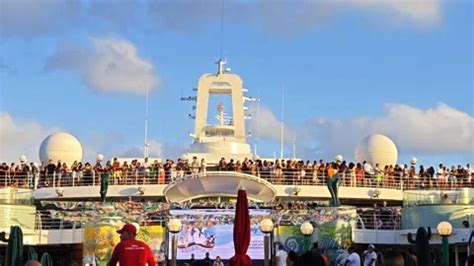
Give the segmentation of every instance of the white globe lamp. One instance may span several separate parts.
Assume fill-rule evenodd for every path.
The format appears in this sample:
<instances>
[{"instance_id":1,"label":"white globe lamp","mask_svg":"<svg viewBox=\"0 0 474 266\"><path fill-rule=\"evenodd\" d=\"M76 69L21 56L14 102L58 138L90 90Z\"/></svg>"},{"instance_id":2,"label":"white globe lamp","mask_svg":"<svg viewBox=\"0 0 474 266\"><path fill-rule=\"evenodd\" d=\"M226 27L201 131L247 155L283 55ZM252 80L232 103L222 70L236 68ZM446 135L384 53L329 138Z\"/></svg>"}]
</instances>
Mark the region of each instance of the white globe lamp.
<instances>
[{"instance_id":1,"label":"white globe lamp","mask_svg":"<svg viewBox=\"0 0 474 266\"><path fill-rule=\"evenodd\" d=\"M266 234L269 233L271 233L273 230L274 225L271 219L267 218L265 218L260 222L259 227L260 231Z\"/></svg>"},{"instance_id":2,"label":"white globe lamp","mask_svg":"<svg viewBox=\"0 0 474 266\"><path fill-rule=\"evenodd\" d=\"M310 250L311 240L310 238L313 233L314 229L313 225L310 222L306 221L300 227L300 231L304 236L304 251L308 251Z\"/></svg>"},{"instance_id":3,"label":"white globe lamp","mask_svg":"<svg viewBox=\"0 0 474 266\"><path fill-rule=\"evenodd\" d=\"M98 154L96 158L96 159L98 162L102 162L104 158L104 155L102 154Z\"/></svg>"},{"instance_id":4,"label":"white globe lamp","mask_svg":"<svg viewBox=\"0 0 474 266\"><path fill-rule=\"evenodd\" d=\"M182 224L180 220L178 219L170 219L167 226L169 231L172 233L172 257L171 264L172 266L176 266L177 264L177 239L176 234L180 232L182 228Z\"/></svg>"},{"instance_id":5,"label":"white globe lamp","mask_svg":"<svg viewBox=\"0 0 474 266\"><path fill-rule=\"evenodd\" d=\"M314 231L314 227L313 226L310 222L307 221L303 223L300 227L300 231L303 235L308 236L312 235L313 231Z\"/></svg>"},{"instance_id":6,"label":"white globe lamp","mask_svg":"<svg viewBox=\"0 0 474 266\"><path fill-rule=\"evenodd\" d=\"M417 158L416 157L412 157L410 160L410 164L415 165L417 164Z\"/></svg>"},{"instance_id":7,"label":"white globe lamp","mask_svg":"<svg viewBox=\"0 0 474 266\"><path fill-rule=\"evenodd\" d=\"M181 221L178 219L170 219L168 223L168 228L171 233L175 234L181 231L182 225Z\"/></svg>"},{"instance_id":8,"label":"white globe lamp","mask_svg":"<svg viewBox=\"0 0 474 266\"><path fill-rule=\"evenodd\" d=\"M270 262L270 239L269 234L273 231L274 225L272 220L268 218L265 218L260 222L259 227L260 231L264 233L264 266L269 266Z\"/></svg>"},{"instance_id":9,"label":"white globe lamp","mask_svg":"<svg viewBox=\"0 0 474 266\"><path fill-rule=\"evenodd\" d=\"M25 155L21 155L19 159L20 163L23 164L27 162L27 156Z\"/></svg>"},{"instance_id":10,"label":"white globe lamp","mask_svg":"<svg viewBox=\"0 0 474 266\"><path fill-rule=\"evenodd\" d=\"M442 266L448 266L450 265L449 254L449 242L448 238L452 233L453 229L451 224L450 223L446 221L441 221L437 226L437 230L438 234L442 237Z\"/></svg>"},{"instance_id":11,"label":"white globe lamp","mask_svg":"<svg viewBox=\"0 0 474 266\"><path fill-rule=\"evenodd\" d=\"M343 160L343 156L339 154L340 155L336 155L335 160L337 162L342 162Z\"/></svg>"},{"instance_id":12,"label":"white globe lamp","mask_svg":"<svg viewBox=\"0 0 474 266\"><path fill-rule=\"evenodd\" d=\"M442 236L450 236L452 233L453 229L452 225L449 222L445 221L441 221L437 226L437 230L439 235Z\"/></svg>"}]
</instances>

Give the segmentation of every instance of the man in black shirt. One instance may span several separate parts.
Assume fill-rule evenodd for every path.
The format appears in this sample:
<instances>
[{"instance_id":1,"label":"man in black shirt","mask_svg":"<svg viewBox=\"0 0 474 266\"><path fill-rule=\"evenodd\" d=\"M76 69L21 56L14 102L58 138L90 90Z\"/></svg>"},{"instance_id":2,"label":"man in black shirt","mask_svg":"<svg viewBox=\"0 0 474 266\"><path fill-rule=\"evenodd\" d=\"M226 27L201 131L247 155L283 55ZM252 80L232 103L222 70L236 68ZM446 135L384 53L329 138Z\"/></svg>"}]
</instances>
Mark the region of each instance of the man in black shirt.
<instances>
[{"instance_id":1,"label":"man in black shirt","mask_svg":"<svg viewBox=\"0 0 474 266\"><path fill-rule=\"evenodd\" d=\"M203 260L202 266L203 265L208 266L212 266L213 264L213 262L211 258L210 260L209 253L210 252L206 252L205 257Z\"/></svg>"}]
</instances>

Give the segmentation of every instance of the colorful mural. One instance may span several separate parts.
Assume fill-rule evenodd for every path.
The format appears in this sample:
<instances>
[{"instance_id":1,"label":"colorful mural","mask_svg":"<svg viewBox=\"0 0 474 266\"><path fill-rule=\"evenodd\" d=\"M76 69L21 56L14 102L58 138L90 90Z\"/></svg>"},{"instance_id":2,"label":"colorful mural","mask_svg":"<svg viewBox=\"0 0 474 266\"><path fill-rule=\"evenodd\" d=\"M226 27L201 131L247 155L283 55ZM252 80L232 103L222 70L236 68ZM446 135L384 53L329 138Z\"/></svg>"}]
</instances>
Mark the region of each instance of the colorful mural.
<instances>
[{"instance_id":1,"label":"colorful mural","mask_svg":"<svg viewBox=\"0 0 474 266\"><path fill-rule=\"evenodd\" d=\"M83 265L96 265L105 266L110 259L115 246L120 240L119 234L115 232L120 226L95 223L90 223L84 228L83 255ZM164 228L161 226L141 226L137 235L137 239L144 241L149 245L153 252L157 261L163 261L165 252L164 247Z\"/></svg>"}]
</instances>

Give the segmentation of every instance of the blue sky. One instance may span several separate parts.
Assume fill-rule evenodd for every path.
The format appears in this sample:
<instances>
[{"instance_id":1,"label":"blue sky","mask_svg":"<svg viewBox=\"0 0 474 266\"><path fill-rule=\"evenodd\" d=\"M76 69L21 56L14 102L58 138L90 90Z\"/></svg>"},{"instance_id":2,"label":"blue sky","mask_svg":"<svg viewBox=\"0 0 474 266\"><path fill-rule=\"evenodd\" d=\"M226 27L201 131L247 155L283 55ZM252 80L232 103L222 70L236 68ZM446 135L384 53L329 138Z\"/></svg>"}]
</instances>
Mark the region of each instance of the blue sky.
<instances>
[{"instance_id":1,"label":"blue sky","mask_svg":"<svg viewBox=\"0 0 474 266\"><path fill-rule=\"evenodd\" d=\"M424 164L474 162L473 3L467 0L445 1L385 1L365 0L329 1L261 1L225 1L224 10L223 52L233 72L241 76L250 95L261 98L258 115L255 104L249 107L255 118L246 128L253 133L249 143L258 143L258 153L264 157L279 153L279 122L281 118L281 96L284 87L286 136L285 155L292 155L292 139L296 139L297 156L306 159L331 159L338 153L352 160L357 143L368 134L381 133L393 138L399 150L399 162L405 162L414 155ZM191 95L200 75L216 71L215 61L219 56L221 1L59 1L5 0L0 2L0 128L0 161L16 161L20 154L27 154L33 161L38 159L37 151L42 140L51 132L66 131L77 137L83 145L85 160L92 160L98 152L111 156L140 156L142 152L145 99L146 84L153 84L150 96L149 133L152 154L176 157L193 141L187 134L193 130L193 121L187 118L193 105L179 101L180 96Z\"/></svg>"}]
</instances>

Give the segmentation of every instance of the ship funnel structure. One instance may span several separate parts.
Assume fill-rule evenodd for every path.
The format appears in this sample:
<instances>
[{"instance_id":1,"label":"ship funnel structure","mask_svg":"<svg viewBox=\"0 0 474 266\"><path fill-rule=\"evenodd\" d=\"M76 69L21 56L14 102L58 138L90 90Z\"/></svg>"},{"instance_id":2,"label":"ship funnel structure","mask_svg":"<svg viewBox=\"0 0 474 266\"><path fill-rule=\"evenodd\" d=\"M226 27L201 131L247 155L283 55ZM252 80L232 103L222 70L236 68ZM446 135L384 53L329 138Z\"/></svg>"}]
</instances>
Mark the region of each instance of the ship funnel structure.
<instances>
[{"instance_id":1,"label":"ship funnel structure","mask_svg":"<svg viewBox=\"0 0 474 266\"><path fill-rule=\"evenodd\" d=\"M253 157L250 146L247 142L246 138L245 121L249 117L245 112L244 102L248 101L253 98L243 96L244 89L242 79L236 74L230 73L229 69L225 67L226 61L222 59L216 62L218 66L218 70L216 74L205 74L201 76L198 82L197 95L186 98L195 100L195 113L193 117L195 125L193 137L194 141L185 157L193 157L204 158L207 163L217 163L222 157L235 160ZM215 95L226 95L230 97L232 107L226 106L221 102L215 107L209 105L209 98ZM208 110L216 110L217 107L216 124L208 124ZM228 116L224 111L230 108L232 115Z\"/></svg>"}]
</instances>

